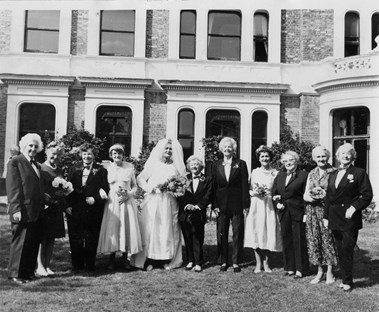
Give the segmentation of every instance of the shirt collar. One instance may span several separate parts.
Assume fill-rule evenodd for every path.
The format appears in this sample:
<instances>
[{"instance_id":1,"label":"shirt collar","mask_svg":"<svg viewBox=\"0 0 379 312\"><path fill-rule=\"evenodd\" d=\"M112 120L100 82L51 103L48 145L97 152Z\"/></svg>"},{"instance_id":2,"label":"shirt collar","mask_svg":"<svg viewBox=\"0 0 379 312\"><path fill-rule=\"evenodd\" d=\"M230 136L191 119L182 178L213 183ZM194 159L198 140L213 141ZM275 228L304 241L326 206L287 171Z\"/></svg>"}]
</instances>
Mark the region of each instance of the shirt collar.
<instances>
[{"instance_id":1,"label":"shirt collar","mask_svg":"<svg viewBox=\"0 0 379 312\"><path fill-rule=\"evenodd\" d=\"M223 163L224 165L228 164L231 165L232 163L233 157L228 158L230 159L225 158L223 159Z\"/></svg>"}]
</instances>

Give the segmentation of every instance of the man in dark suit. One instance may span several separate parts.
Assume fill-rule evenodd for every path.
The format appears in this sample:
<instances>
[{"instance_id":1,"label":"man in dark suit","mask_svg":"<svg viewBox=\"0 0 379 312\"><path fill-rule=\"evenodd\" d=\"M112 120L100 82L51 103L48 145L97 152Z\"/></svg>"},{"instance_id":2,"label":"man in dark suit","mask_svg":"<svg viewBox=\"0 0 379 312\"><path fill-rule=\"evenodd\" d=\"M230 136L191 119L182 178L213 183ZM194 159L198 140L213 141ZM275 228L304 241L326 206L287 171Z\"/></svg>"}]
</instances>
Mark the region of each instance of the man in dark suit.
<instances>
[{"instance_id":1,"label":"man in dark suit","mask_svg":"<svg viewBox=\"0 0 379 312\"><path fill-rule=\"evenodd\" d=\"M188 261L186 268L188 270L194 268L195 272L202 272L203 256L204 228L206 221L206 214L207 208L210 203L212 192L212 181L210 177L205 177L202 173L204 166L203 162L198 158L194 156L190 156L187 161L187 168L192 172L186 176L190 182L189 186L184 195L178 198L179 206L179 219L185 243L186 253Z\"/></svg>"},{"instance_id":2,"label":"man in dark suit","mask_svg":"<svg viewBox=\"0 0 379 312\"><path fill-rule=\"evenodd\" d=\"M83 270L91 271L95 270L95 264L96 252L106 196L109 190L109 185L107 179L107 172L101 165L94 162L95 158L95 151L92 145L86 143L81 146L81 152L82 162L77 165L70 168L68 179L73 185L74 190L67 198L69 208L66 210L67 216L70 246L71 248L72 266L74 271Z\"/></svg>"},{"instance_id":3,"label":"man in dark suit","mask_svg":"<svg viewBox=\"0 0 379 312\"><path fill-rule=\"evenodd\" d=\"M362 227L362 210L366 208L371 202L373 195L371 184L365 170L353 166L352 164L356 158L356 152L354 148L349 142L337 148L336 156L341 166L335 172L331 173L325 200L324 221L324 225L332 230L333 235L335 239L342 276L342 282L340 286L344 291L351 291L353 286L353 262L354 248L356 244L358 236L358 232Z\"/></svg>"},{"instance_id":4,"label":"man in dark suit","mask_svg":"<svg viewBox=\"0 0 379 312\"><path fill-rule=\"evenodd\" d=\"M250 204L250 200L248 180L248 172L246 162L235 157L237 149L237 144L233 138L225 137L219 142L219 148L225 157L213 165L212 173L214 197L213 202L213 209L217 217L217 230L218 252L219 252L218 261L221 265L220 270L222 272L226 271L228 266L228 239L230 222L232 223L233 239L233 248L232 259L234 272L240 272L241 270L239 265L241 252L242 252L244 235L244 210L249 208Z\"/></svg>"},{"instance_id":5,"label":"man in dark suit","mask_svg":"<svg viewBox=\"0 0 379 312\"><path fill-rule=\"evenodd\" d=\"M281 230L283 245L284 268L287 276L294 276L295 279L302 278L304 273L309 269L308 260L305 229L305 225L303 221L305 210L305 205L303 199L303 195L305 190L308 173L298 169L299 157L297 153L292 151L287 151L282 155L281 160L285 167L286 171L278 174L274 181L272 192L275 206L278 210L278 214L281 226Z\"/></svg>"},{"instance_id":6,"label":"man in dark suit","mask_svg":"<svg viewBox=\"0 0 379 312\"><path fill-rule=\"evenodd\" d=\"M22 284L35 278L34 272L36 265L39 245L38 224L38 220L40 213L43 208L43 188L40 176L40 165L35 160L36 154L42 150L43 146L40 136L34 133L30 133L21 138L20 143L21 154L12 158L7 164L6 186L8 201L8 211L10 215L12 234L8 271L8 278L17 283Z\"/></svg>"}]
</instances>

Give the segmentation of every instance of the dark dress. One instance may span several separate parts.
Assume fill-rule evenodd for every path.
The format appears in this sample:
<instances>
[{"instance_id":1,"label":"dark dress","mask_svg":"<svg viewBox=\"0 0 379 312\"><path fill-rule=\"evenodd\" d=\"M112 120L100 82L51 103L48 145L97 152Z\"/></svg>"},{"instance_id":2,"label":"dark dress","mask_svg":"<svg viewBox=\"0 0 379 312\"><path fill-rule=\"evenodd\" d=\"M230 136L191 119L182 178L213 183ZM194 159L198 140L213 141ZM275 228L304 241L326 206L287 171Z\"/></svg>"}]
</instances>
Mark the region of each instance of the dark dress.
<instances>
[{"instance_id":1,"label":"dark dress","mask_svg":"<svg viewBox=\"0 0 379 312\"><path fill-rule=\"evenodd\" d=\"M325 203L324 199L320 199L306 205L306 233L309 261L312 265L337 265L336 251L334 241L331 230L324 227L323 223L323 219ZM322 187L326 192L330 173L335 170L330 166L320 176L320 169L317 167L310 172L308 176L309 190L311 190L317 187Z\"/></svg>"},{"instance_id":2,"label":"dark dress","mask_svg":"<svg viewBox=\"0 0 379 312\"><path fill-rule=\"evenodd\" d=\"M63 177L63 171L59 168L54 169L45 163L41 164L41 176L44 186L44 190L51 198L44 210L41 213L40 221L41 225L40 230L41 240L52 238L61 238L65 236L65 231L64 222L63 211L65 207L65 199L62 197L57 197L55 194L58 190L52 186L52 182L57 176Z\"/></svg>"}]
</instances>

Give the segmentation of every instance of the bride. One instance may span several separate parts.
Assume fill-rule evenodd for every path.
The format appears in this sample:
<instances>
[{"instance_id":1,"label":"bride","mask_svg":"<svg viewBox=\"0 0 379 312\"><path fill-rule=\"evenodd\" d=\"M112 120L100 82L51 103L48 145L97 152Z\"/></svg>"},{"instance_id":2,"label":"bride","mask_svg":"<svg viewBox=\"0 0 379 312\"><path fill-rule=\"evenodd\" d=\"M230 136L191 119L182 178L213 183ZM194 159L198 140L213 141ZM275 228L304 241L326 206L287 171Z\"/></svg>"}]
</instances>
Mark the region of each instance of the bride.
<instances>
[{"instance_id":1,"label":"bride","mask_svg":"<svg viewBox=\"0 0 379 312\"><path fill-rule=\"evenodd\" d=\"M134 266L142 268L145 267L148 271L153 269L154 260L164 260L164 264L165 269L181 267L182 261L181 234L178 222L178 205L175 197L171 193L159 191L159 187L169 179L173 177L180 177L185 176L185 166L183 160L183 153L181 145L177 140L165 139L161 139L153 149L145 165L144 170L137 176L137 182L142 189L146 192L143 202L141 204L141 233L143 245L143 252L139 253L136 257L132 259Z\"/></svg>"}]
</instances>

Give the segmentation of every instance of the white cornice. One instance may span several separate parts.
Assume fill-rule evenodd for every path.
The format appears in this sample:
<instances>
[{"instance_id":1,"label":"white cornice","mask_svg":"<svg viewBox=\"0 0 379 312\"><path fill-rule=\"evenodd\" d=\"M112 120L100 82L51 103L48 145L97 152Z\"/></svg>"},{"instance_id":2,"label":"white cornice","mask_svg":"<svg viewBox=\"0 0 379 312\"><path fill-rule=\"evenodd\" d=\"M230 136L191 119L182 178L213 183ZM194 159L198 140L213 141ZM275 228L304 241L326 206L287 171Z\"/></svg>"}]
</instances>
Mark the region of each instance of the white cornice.
<instances>
[{"instance_id":1,"label":"white cornice","mask_svg":"<svg viewBox=\"0 0 379 312\"><path fill-rule=\"evenodd\" d=\"M379 75L372 75L374 76L353 77L345 78L330 80L318 83L313 86L316 91L321 94L327 92L336 90L356 88L369 87L375 87L379 86Z\"/></svg>"},{"instance_id":2,"label":"white cornice","mask_svg":"<svg viewBox=\"0 0 379 312\"><path fill-rule=\"evenodd\" d=\"M79 82L85 87L100 88L107 88L130 89L144 89L152 85L154 81L151 79L126 79L104 78L96 78L78 77Z\"/></svg>"},{"instance_id":3,"label":"white cornice","mask_svg":"<svg viewBox=\"0 0 379 312\"><path fill-rule=\"evenodd\" d=\"M18 85L41 86L68 86L73 83L74 77L70 77L46 76L22 75L0 75L0 78L3 83L7 85Z\"/></svg>"}]
</instances>

